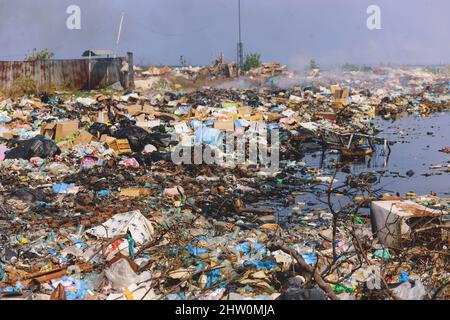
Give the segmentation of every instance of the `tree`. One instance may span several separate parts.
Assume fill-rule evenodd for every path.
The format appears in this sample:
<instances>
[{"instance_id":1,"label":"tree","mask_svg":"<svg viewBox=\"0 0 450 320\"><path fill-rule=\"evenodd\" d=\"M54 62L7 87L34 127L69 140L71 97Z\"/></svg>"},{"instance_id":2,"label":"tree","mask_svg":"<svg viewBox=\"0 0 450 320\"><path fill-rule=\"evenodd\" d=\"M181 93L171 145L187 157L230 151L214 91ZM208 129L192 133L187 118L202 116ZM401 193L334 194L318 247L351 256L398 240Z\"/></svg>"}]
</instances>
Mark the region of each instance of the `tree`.
<instances>
[{"instance_id":1,"label":"tree","mask_svg":"<svg viewBox=\"0 0 450 320\"><path fill-rule=\"evenodd\" d=\"M244 71L248 71L259 67L262 65L261 59L261 55L257 53L250 53L252 54L247 54L246 57L245 62L243 67Z\"/></svg>"},{"instance_id":2,"label":"tree","mask_svg":"<svg viewBox=\"0 0 450 320\"><path fill-rule=\"evenodd\" d=\"M47 49L42 50L38 52L36 48L33 48L33 52L32 55L28 56L26 56L25 61L30 62L46 60L53 58L55 54Z\"/></svg>"},{"instance_id":3,"label":"tree","mask_svg":"<svg viewBox=\"0 0 450 320\"><path fill-rule=\"evenodd\" d=\"M346 63L342 66L342 70L345 71L358 71L360 70L359 66L358 66L354 64Z\"/></svg>"},{"instance_id":4,"label":"tree","mask_svg":"<svg viewBox=\"0 0 450 320\"><path fill-rule=\"evenodd\" d=\"M348 72L357 71L367 72L371 71L371 67L366 65L360 65L345 63L346 64L342 65L342 70L345 71L350 71Z\"/></svg>"},{"instance_id":5,"label":"tree","mask_svg":"<svg viewBox=\"0 0 450 320\"><path fill-rule=\"evenodd\" d=\"M316 59L311 59L309 63L309 68L310 70L319 69L319 67L315 60Z\"/></svg>"}]
</instances>

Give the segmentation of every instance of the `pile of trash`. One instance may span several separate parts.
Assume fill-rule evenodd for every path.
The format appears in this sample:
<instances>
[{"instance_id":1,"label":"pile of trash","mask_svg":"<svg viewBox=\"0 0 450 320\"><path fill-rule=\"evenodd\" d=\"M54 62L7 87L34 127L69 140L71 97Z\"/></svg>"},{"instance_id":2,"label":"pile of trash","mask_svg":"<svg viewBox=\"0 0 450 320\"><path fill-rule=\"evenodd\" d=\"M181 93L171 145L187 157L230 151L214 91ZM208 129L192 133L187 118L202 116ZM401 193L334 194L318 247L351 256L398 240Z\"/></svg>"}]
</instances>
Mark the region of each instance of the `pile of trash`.
<instances>
[{"instance_id":1,"label":"pile of trash","mask_svg":"<svg viewBox=\"0 0 450 320\"><path fill-rule=\"evenodd\" d=\"M347 84L293 86L289 88L231 89L205 88L190 92L180 90L161 92L118 92L110 96L93 93L86 97L42 95L15 100L8 98L0 102L0 299L63 300L214 300L439 299L449 299L448 260L450 198L435 195L391 194L375 188L378 179L376 173L348 174L345 180L337 176L337 171L346 172L346 162L337 162L325 169L309 165L303 157L311 151L328 150L354 159L380 153L387 157L394 142L378 137L379 129L370 121L377 117L392 118L401 113L425 115L449 110L448 79L427 79L410 85L425 86L426 90L406 91L400 96L381 89L372 92L359 81L361 89ZM279 166L269 168L255 159L236 161L241 155L238 149L221 149L221 140L227 135L246 138L272 150L271 160L279 160ZM196 151L233 161L195 163ZM183 159L191 161L176 163L173 153L183 149ZM265 66L261 72L279 72L281 65ZM154 68L145 72L152 76L170 72ZM305 202L299 201L299 195L313 195ZM275 147L279 149L279 159L273 158Z\"/></svg>"}]
</instances>

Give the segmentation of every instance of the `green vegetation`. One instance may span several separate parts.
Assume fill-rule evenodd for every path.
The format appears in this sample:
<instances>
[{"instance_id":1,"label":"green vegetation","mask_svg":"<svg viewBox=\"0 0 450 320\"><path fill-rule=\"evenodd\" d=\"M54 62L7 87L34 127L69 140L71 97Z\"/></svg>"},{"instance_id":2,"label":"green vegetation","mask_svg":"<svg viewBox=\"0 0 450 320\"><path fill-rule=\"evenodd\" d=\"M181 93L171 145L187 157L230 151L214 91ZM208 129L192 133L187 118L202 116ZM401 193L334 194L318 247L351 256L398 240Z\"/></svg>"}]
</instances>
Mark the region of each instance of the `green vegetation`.
<instances>
[{"instance_id":1,"label":"green vegetation","mask_svg":"<svg viewBox=\"0 0 450 320\"><path fill-rule=\"evenodd\" d=\"M310 70L319 69L319 67L316 61L314 60L316 59L311 59L309 63L309 68Z\"/></svg>"},{"instance_id":2,"label":"green vegetation","mask_svg":"<svg viewBox=\"0 0 450 320\"><path fill-rule=\"evenodd\" d=\"M367 72L371 70L371 67L363 65L359 65L346 63L346 64L343 65L342 68L343 71L360 71Z\"/></svg>"},{"instance_id":3,"label":"green vegetation","mask_svg":"<svg viewBox=\"0 0 450 320\"><path fill-rule=\"evenodd\" d=\"M30 62L46 60L48 60L54 57L55 54L47 49L42 50L38 52L36 48L34 48L31 56L26 56L25 61Z\"/></svg>"},{"instance_id":4,"label":"green vegetation","mask_svg":"<svg viewBox=\"0 0 450 320\"><path fill-rule=\"evenodd\" d=\"M248 71L259 67L262 65L261 59L261 55L257 53L249 53L251 54L247 54L246 57L245 62L243 67L244 71Z\"/></svg>"}]
</instances>

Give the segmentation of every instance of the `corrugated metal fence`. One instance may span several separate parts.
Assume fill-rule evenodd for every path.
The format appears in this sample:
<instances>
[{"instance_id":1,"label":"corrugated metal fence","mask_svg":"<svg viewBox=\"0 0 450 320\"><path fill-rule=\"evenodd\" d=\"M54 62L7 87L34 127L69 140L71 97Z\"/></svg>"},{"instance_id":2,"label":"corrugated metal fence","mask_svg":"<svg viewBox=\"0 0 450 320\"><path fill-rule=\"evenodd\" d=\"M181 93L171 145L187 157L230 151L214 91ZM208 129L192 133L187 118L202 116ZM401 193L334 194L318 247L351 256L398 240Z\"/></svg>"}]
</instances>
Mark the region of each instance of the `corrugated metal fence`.
<instances>
[{"instance_id":1,"label":"corrugated metal fence","mask_svg":"<svg viewBox=\"0 0 450 320\"><path fill-rule=\"evenodd\" d=\"M34 80L38 88L44 88L50 86L67 89L80 89L84 90L100 88L119 82L124 88L126 85L126 78L121 70L123 62L127 58L103 58L60 60L48 60L32 62L20 61L0 61L0 89L8 89L12 87L17 80L22 77L30 78Z\"/></svg>"}]
</instances>

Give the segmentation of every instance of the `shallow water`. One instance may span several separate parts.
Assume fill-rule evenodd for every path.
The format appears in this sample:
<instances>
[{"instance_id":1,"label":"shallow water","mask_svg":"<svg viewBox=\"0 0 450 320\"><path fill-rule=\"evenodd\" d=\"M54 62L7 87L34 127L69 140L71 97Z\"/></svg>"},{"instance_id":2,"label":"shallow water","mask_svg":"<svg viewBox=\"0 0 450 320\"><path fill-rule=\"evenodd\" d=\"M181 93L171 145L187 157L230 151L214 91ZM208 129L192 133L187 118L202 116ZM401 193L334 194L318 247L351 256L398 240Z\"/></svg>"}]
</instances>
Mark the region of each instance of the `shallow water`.
<instances>
[{"instance_id":1,"label":"shallow water","mask_svg":"<svg viewBox=\"0 0 450 320\"><path fill-rule=\"evenodd\" d=\"M388 120L377 119L372 122L383 132L378 134L379 137L384 137L391 141L396 142L391 146L391 151L388 157L380 150L370 157L357 161L348 162L352 174L357 175L363 172L376 172L380 179L373 187L373 189L382 188L383 192L388 192L393 195L397 193L404 197L406 192L413 192L419 195L435 192L439 196L447 198L450 194L450 172L444 171L450 163L450 155L439 151L442 147L450 146L450 112L443 112L426 117L416 116L407 116L397 120ZM306 154L303 160L307 167L322 168L324 176L330 176L334 170L332 165L333 161L341 161L339 152L328 151ZM301 208L302 215L320 208L327 210L326 206L318 202L313 186L295 197L295 202L302 202L307 204ZM268 208L276 208L275 220L282 224L291 214L292 205L286 208L282 206L282 201L265 200L257 206ZM349 173L338 172L336 176L337 181L334 186L342 185ZM339 201L345 203L347 198L332 198L335 203ZM290 191L297 191L300 187L291 186ZM410 177L406 174L410 169L415 173ZM443 166L439 169L431 169L430 166ZM299 173L299 178L305 177Z\"/></svg>"},{"instance_id":2,"label":"shallow water","mask_svg":"<svg viewBox=\"0 0 450 320\"><path fill-rule=\"evenodd\" d=\"M351 173L356 174L363 172L384 172L377 187L392 193L398 192L402 195L411 191L417 194L428 194L433 191L440 196L448 196L450 192L450 173L444 170L450 163L450 155L439 151L442 147L450 146L450 112L443 113L436 113L428 117L410 116L395 120L388 121L379 119L373 121L382 132L378 136L397 142L391 146L391 152L387 158L380 151L371 157L367 157L361 163L351 163ZM330 162L338 159L340 155L326 153L323 160L320 152L305 157L308 166L315 166L326 168ZM410 170L414 171L414 175L410 177L406 174ZM339 173L337 177L341 180L346 174ZM429 168L437 165L443 167L438 169Z\"/></svg>"}]
</instances>

